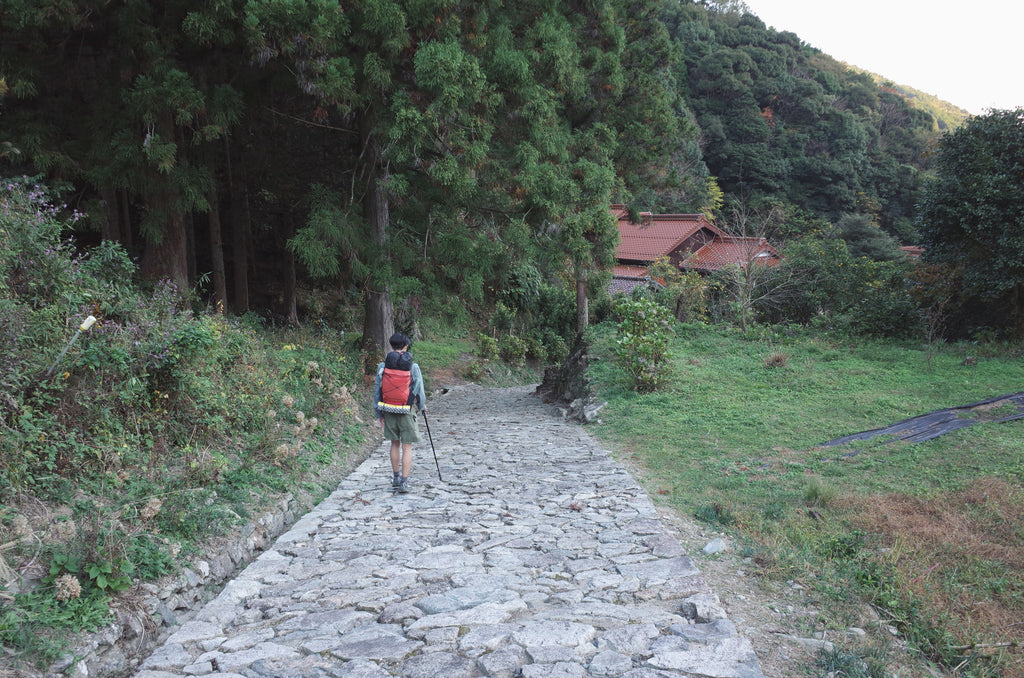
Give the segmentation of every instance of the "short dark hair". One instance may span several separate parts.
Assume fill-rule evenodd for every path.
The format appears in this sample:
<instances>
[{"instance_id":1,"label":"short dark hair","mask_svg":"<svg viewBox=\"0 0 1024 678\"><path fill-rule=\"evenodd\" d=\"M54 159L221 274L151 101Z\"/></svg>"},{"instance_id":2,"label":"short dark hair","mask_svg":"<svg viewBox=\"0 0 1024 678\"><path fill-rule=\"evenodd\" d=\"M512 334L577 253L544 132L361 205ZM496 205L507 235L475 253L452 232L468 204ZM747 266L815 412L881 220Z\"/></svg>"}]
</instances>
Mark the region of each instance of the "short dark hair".
<instances>
[{"instance_id":1,"label":"short dark hair","mask_svg":"<svg viewBox=\"0 0 1024 678\"><path fill-rule=\"evenodd\" d=\"M398 349L412 345L409 339L404 333L395 333L389 338L389 343L393 349Z\"/></svg>"}]
</instances>

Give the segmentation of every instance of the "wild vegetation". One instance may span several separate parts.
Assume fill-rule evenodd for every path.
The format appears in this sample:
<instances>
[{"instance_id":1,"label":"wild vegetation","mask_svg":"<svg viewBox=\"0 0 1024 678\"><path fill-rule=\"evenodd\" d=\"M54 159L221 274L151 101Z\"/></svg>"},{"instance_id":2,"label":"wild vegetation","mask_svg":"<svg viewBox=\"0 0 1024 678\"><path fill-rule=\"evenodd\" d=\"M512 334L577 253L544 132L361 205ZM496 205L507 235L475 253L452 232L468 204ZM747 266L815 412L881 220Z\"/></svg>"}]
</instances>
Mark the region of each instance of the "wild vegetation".
<instances>
[{"instance_id":1,"label":"wild vegetation","mask_svg":"<svg viewBox=\"0 0 1024 678\"><path fill-rule=\"evenodd\" d=\"M7 183L3 194L0 236L6 253L0 268L0 361L5 365L0 380L0 490L4 500L0 513L0 569L4 590L0 595L0 635L6 661L46 664L63 652L68 631L91 630L110 620L110 597L177 569L178 554L194 551L202 540L228 529L260 506L262 495L289 491L322 468L341 463L357 452L364 435L351 394L346 390L361 372L359 354L337 329L268 333L256 318L192 312L181 305L181 295L168 283L142 289L133 283L134 264L119 245L111 242L80 255L64 237L66 224L38 185ZM85 331L75 331L89 314L101 319Z\"/></svg>"},{"instance_id":2,"label":"wild vegetation","mask_svg":"<svg viewBox=\"0 0 1024 678\"><path fill-rule=\"evenodd\" d=\"M0 576L0 638L15 657L54 658L62 628L91 628L105 619L110 595L171 570L178 549L198 548L208 531L242 518L261 495L320 483L360 453L360 392L385 337L396 327L416 338L428 379L473 352L461 378L512 378L564 358L578 335L609 356L594 373L610 405L609 436L648 456L671 500L696 477L722 476L690 511L741 533L767 574L819 573L822 596L866 597L930 658L962 673L1012 675L1019 627L999 621L1020 611L1020 564L1003 537L1020 533L1020 471L1007 457L1019 439L1019 424L976 428L921 446L891 446L886 461L921 460L887 479L875 451L828 462L813 447L824 438L937 407L1013 390L1014 356L1024 333L1021 257L1024 113L1004 110L965 120L866 74L765 25L738 3L659 0L526 4L376 0L343 7L326 0L72 2L9 2L0 14L0 177L0 363ZM614 301L606 293L617 235L607 207L614 200L635 211L704 212L732 233L770 238L784 256L778 267L734 266L708 277L658 264L656 288ZM943 511L949 533L983 535L987 562L938 543L935 530L885 522L888 516ZM666 450L617 419L640 403L700 446ZM980 606L949 596L959 584L992 597ZM945 580L947 559L972 563L969 572ZM768 477L778 480L757 498L743 489ZM968 344L971 340L973 366L952 364ZM898 247L924 245L920 262Z\"/></svg>"}]
</instances>

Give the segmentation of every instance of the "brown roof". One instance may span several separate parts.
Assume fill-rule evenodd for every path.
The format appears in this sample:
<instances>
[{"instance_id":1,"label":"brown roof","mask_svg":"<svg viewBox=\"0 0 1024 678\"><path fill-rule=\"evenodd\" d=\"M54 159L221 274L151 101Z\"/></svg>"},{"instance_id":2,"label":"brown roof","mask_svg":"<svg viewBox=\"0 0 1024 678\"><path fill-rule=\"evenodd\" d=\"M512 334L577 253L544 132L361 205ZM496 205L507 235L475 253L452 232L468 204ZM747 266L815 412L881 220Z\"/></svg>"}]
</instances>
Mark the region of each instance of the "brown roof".
<instances>
[{"instance_id":1,"label":"brown roof","mask_svg":"<svg viewBox=\"0 0 1024 678\"><path fill-rule=\"evenodd\" d=\"M771 264L777 264L780 258L778 251L763 238L732 236L718 236L711 242L696 251L692 260L688 263L691 267L701 270L717 270L728 265L737 265L743 267L754 261Z\"/></svg>"},{"instance_id":2,"label":"brown roof","mask_svg":"<svg viewBox=\"0 0 1024 678\"><path fill-rule=\"evenodd\" d=\"M676 265L706 271L714 271L731 264L745 266L753 260L776 264L780 258L778 251L762 238L731 236L709 222L703 214L654 214L641 211L639 223L632 223L624 206L620 204L612 204L609 211L617 218L620 241L616 254L619 263L615 275L620 278L619 268L625 264L640 264L651 263L662 257L669 257Z\"/></svg>"},{"instance_id":3,"label":"brown roof","mask_svg":"<svg viewBox=\"0 0 1024 678\"><path fill-rule=\"evenodd\" d=\"M663 256L667 256L702 229L708 229L712 237L724 233L715 227L701 214L661 214L641 213L640 223L632 223L622 205L611 205L611 212L617 217L620 236L620 243L617 250L617 258L621 261L652 262Z\"/></svg>"}]
</instances>

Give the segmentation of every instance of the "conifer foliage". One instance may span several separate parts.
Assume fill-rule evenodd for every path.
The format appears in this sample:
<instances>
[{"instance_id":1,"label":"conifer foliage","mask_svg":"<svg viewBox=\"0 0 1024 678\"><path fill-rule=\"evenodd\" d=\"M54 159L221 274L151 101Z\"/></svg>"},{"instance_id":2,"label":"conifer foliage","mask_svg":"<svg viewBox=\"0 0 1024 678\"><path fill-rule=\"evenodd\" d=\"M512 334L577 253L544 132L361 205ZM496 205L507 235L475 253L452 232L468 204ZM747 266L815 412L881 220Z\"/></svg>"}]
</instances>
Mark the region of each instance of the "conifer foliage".
<instances>
[{"instance_id":1,"label":"conifer foliage","mask_svg":"<svg viewBox=\"0 0 1024 678\"><path fill-rule=\"evenodd\" d=\"M534 2L367 0L345 4L324 0L126 0L122 1L6 2L0 17L0 104L5 121L2 156L10 175L25 174L75 187L81 243L121 242L149 281L170 280L182 294L195 289L212 305L242 313L255 307L271 317L298 323L297 291L302 281L317 279L362 301L365 344L381 346L395 317L409 330L420 298L457 295L485 308L517 296L519 324L542 316L541 294L519 295L523 270L575 297L577 331L589 322L589 298L605 287L617 236L606 206L613 201L661 212L713 211L742 201L831 220L854 214L908 245L917 238L911 219L935 127L931 118L864 74L853 73L788 33L775 32L738 5L628 0ZM813 220L788 219L791 236Z\"/></svg>"},{"instance_id":2,"label":"conifer foliage","mask_svg":"<svg viewBox=\"0 0 1024 678\"><path fill-rule=\"evenodd\" d=\"M366 341L377 346L390 334L395 289L404 300L417 280L437 276L440 285L499 288L518 255L572 272L582 304L591 275L610 262L616 233L605 209L613 197L639 185L649 191L662 181L661 168L681 134L681 109L672 79L674 52L652 2L528 3L373 0L346 5L318 0L107 2L77 0L40 8L36 3L10 3L1 17L7 93L5 116L25 169L76 182L102 238L123 241L140 260L145 277L170 280L185 291L206 271L213 271L214 297L240 313L248 308L248 275L269 265L274 274L263 293L284 288L282 313L294 320L296 275L330 276L362 292L366 311ZM502 244L499 257L451 256L453 240L479 253L495 241ZM525 252L517 235L524 224L540 237ZM428 257L427 276L423 261L406 255L411 249ZM460 266L436 266L448 258Z\"/></svg>"}]
</instances>

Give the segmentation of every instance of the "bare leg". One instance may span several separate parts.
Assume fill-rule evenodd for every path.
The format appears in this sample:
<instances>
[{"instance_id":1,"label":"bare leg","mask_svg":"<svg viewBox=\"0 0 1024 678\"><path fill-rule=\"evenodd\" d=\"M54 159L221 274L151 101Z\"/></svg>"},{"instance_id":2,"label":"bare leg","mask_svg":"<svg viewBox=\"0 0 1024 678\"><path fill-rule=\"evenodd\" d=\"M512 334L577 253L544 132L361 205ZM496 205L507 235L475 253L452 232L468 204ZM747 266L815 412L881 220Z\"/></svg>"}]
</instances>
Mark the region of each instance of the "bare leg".
<instances>
[{"instance_id":1,"label":"bare leg","mask_svg":"<svg viewBox=\"0 0 1024 678\"><path fill-rule=\"evenodd\" d=\"M390 452L390 459L393 472L398 473L402 470L402 446L399 440L391 441ZM407 475L407 470L406 472L401 475Z\"/></svg>"},{"instance_id":2,"label":"bare leg","mask_svg":"<svg viewBox=\"0 0 1024 678\"><path fill-rule=\"evenodd\" d=\"M401 474L404 478L408 478L411 472L412 458L412 443L406 443L401 445ZM392 459L394 459L394 452L392 452ZM396 465L393 461L393 467ZM395 450L393 446L391 450Z\"/></svg>"}]
</instances>

